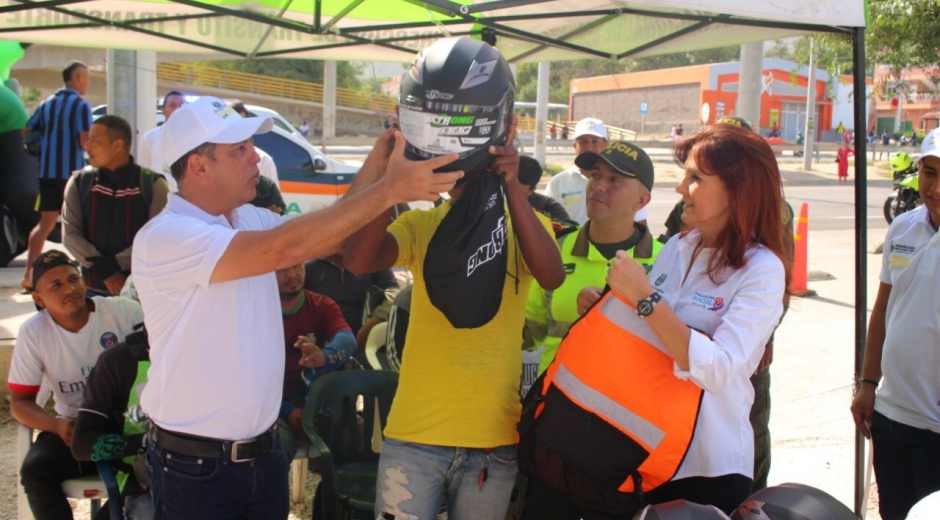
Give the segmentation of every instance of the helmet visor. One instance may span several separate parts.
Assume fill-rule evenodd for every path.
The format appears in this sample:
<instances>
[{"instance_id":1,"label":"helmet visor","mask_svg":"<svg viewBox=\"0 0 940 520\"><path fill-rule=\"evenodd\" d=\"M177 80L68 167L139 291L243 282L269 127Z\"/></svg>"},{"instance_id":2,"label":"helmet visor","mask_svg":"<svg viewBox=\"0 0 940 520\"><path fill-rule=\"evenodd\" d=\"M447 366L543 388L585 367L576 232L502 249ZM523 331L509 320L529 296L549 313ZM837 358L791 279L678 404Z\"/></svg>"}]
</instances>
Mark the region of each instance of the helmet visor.
<instances>
[{"instance_id":1,"label":"helmet visor","mask_svg":"<svg viewBox=\"0 0 940 520\"><path fill-rule=\"evenodd\" d=\"M456 153L463 157L489 144L496 138L504 134L506 127L506 123L503 109L505 98L498 106L459 105L435 102L417 103L409 103L403 100L400 104L399 117L399 124L403 134L416 153L427 158L435 156Z\"/></svg>"}]
</instances>

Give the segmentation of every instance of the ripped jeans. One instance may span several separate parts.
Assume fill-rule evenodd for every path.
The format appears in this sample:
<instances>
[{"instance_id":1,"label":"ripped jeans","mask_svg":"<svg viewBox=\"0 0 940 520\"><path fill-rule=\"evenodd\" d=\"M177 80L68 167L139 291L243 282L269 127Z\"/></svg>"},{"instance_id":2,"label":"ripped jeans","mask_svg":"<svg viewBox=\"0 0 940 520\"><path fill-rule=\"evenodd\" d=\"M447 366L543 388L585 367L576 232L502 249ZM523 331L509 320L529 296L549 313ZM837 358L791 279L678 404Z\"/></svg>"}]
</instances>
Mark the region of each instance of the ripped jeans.
<instances>
[{"instance_id":1,"label":"ripped jeans","mask_svg":"<svg viewBox=\"0 0 940 520\"><path fill-rule=\"evenodd\" d=\"M383 444L378 471L375 511L377 520L435 520L443 500L447 501L448 520L504 520L508 508L517 470L517 445L502 446L491 449L459 448L418 444L387 438Z\"/></svg>"}]
</instances>

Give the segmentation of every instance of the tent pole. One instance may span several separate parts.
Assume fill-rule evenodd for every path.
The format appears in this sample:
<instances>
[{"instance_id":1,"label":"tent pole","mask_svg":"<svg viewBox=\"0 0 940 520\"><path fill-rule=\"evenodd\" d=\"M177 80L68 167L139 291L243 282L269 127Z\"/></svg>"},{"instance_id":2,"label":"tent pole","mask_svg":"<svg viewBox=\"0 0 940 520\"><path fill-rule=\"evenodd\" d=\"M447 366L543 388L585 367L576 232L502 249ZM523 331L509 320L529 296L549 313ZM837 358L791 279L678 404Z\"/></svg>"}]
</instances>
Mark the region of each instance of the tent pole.
<instances>
[{"instance_id":1,"label":"tent pole","mask_svg":"<svg viewBox=\"0 0 940 520\"><path fill-rule=\"evenodd\" d=\"M867 130L867 117L866 60L865 56L864 27L856 27L853 33L853 90L855 142L855 223L856 258L855 266L856 276L855 319L855 380L857 381L861 373L866 339L867 325L867 181L866 142ZM865 496L865 476L867 460L865 456L866 440L856 428L855 459L855 515L861 518L868 504L862 503Z\"/></svg>"},{"instance_id":2,"label":"tent pole","mask_svg":"<svg viewBox=\"0 0 940 520\"><path fill-rule=\"evenodd\" d=\"M546 163L546 141L548 113L550 70L550 62L539 62L538 67L538 73L536 113L536 121L534 133L534 154L539 163L545 167Z\"/></svg>"}]
</instances>

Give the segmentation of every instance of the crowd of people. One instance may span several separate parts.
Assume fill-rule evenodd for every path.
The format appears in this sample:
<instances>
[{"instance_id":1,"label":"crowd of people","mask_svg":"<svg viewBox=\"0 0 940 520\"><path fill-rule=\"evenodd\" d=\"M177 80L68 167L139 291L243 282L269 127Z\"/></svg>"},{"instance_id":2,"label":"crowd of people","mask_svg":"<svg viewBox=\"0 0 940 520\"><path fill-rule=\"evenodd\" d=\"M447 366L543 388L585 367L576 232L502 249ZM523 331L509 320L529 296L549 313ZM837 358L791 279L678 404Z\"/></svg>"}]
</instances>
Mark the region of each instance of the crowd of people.
<instances>
[{"instance_id":1,"label":"crowd of people","mask_svg":"<svg viewBox=\"0 0 940 520\"><path fill-rule=\"evenodd\" d=\"M273 128L271 119L253 116L241 103L204 96L189 104L178 90L164 95L164 124L142 135L134 159L131 125L113 114L91 122L88 67L75 61L63 70L65 87L40 105L23 130L42 132L39 191L41 217L32 237L23 282L38 310L18 333L8 384L13 418L39 432L19 471L32 513L38 520L72 518L60 483L109 463L117 472L126 519L287 518L289 465L306 433L302 416L310 388L322 374L365 363L362 351L373 327L386 320L400 382L385 428L375 487L376 519L433 519L444 508L452 520L527 519L629 518L644 506L682 499L732 513L750 494L766 486L770 464L769 399L773 335L788 307L793 223L773 150L744 120L730 115L689 136L674 126L674 159L684 170L667 235L653 237L645 214L656 179L654 163L643 149L630 142L610 141L603 121L585 117L573 129L574 163L537 192L542 166L515 151L514 79L506 60L488 43L463 37L442 39L420 52L402 80L398 117L380 135L347 193L333 206L291 218L284 215L274 163L251 139ZM920 181L925 205L898 218L888 232L881 284L871 318L865 365L851 409L859 428L873 439L883 519L901 519L916 501L940 487L936 369L936 304L931 292L940 220L940 133L924 139ZM538 378L521 401L522 350L541 350ZM41 250L61 211L65 250ZM45 383L51 391L57 415L48 415L37 400ZM396 206L415 201L435 202L433 209L398 212ZM468 126L431 124L448 115L467 123L465 107L474 107ZM392 269L409 271L414 282L402 291ZM479 63L492 63L491 71L474 75Z\"/></svg>"}]
</instances>

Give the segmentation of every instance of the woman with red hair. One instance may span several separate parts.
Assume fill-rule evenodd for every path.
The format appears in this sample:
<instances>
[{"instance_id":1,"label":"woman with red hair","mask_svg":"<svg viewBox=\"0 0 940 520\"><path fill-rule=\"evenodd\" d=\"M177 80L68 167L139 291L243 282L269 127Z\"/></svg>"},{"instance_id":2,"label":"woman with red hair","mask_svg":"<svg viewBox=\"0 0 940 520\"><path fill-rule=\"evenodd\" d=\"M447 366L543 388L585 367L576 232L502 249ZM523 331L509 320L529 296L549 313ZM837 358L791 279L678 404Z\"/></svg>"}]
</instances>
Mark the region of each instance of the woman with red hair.
<instances>
[{"instance_id":1,"label":"woman with red hair","mask_svg":"<svg viewBox=\"0 0 940 520\"><path fill-rule=\"evenodd\" d=\"M621 252L611 268L607 281L613 292L636 305L637 311L648 323L674 360L675 377L689 380L704 390L694 436L680 467L671 480L651 491L646 498L653 504L679 499L715 506L729 514L752 492L754 438L748 416L755 396L749 377L756 371L766 345L783 312L789 277L781 220L783 199L779 169L772 149L756 132L720 123L676 144L675 161L686 169L684 178L676 189L685 202L681 221L691 229L671 239L664 247L648 276L642 266Z\"/></svg>"}]
</instances>

